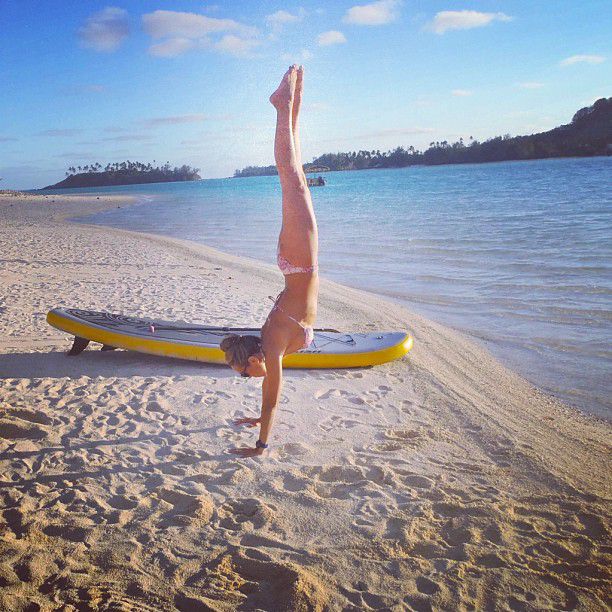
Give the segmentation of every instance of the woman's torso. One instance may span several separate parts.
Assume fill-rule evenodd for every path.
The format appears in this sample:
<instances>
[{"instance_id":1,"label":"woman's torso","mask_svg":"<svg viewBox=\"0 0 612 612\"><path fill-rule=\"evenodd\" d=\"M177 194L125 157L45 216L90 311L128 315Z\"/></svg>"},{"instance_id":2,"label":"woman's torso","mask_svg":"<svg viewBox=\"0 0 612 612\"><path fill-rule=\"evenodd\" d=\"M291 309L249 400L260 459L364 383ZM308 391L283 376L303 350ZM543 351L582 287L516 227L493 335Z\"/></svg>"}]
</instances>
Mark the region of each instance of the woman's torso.
<instances>
[{"instance_id":1,"label":"woman's torso","mask_svg":"<svg viewBox=\"0 0 612 612\"><path fill-rule=\"evenodd\" d=\"M290 274L285 277L285 287L278 297L262 329L262 337L264 348L264 352L269 351L280 354L289 354L297 351L304 347L305 327L312 327L316 321L319 281L317 273L312 274Z\"/></svg>"}]
</instances>

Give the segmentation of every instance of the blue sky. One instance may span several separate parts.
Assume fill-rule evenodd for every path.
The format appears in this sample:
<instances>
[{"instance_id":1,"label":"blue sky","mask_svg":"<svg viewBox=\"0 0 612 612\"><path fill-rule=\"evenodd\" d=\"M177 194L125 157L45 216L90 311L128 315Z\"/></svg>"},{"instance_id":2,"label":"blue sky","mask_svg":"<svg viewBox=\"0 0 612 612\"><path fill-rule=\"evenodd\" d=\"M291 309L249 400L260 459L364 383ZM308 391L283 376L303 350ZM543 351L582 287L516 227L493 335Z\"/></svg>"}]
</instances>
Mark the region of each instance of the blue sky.
<instances>
[{"instance_id":1,"label":"blue sky","mask_svg":"<svg viewBox=\"0 0 612 612\"><path fill-rule=\"evenodd\" d=\"M267 99L290 62L304 63L306 70L302 144L305 161L325 152L410 146L426 148L430 141L538 132L569 121L576 110L612 93L612 4L607 0L437 0L319 1L296 3L284 1L194 1L0 0L0 188L37 188L61 179L68 166L128 159L200 166L202 177L230 176L236 168L273 163L272 144L275 114Z\"/></svg>"}]
</instances>

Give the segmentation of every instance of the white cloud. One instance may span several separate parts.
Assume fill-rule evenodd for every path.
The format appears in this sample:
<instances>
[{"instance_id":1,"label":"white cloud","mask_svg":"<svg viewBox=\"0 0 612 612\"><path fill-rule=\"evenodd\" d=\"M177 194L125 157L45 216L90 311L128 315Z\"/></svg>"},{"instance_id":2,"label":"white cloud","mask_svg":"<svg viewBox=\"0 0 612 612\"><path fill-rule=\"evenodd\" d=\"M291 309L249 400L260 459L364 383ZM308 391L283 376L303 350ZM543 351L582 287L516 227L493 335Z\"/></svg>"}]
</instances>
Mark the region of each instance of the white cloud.
<instances>
[{"instance_id":1,"label":"white cloud","mask_svg":"<svg viewBox=\"0 0 612 612\"><path fill-rule=\"evenodd\" d=\"M604 62L606 58L600 55L574 55L565 59L560 62L560 66L564 67L574 65L580 63L595 64L599 64Z\"/></svg>"},{"instance_id":2,"label":"white cloud","mask_svg":"<svg viewBox=\"0 0 612 612\"><path fill-rule=\"evenodd\" d=\"M250 50L260 43L254 38L258 33L257 28L243 24L231 19L219 19L193 13L157 10L142 16L143 26L146 32L154 39L167 38L149 47L149 54L159 57L175 57L195 48L202 49L212 49L242 57L247 56ZM222 38L214 42L210 36L226 32Z\"/></svg>"},{"instance_id":3,"label":"white cloud","mask_svg":"<svg viewBox=\"0 0 612 612\"><path fill-rule=\"evenodd\" d=\"M438 34L442 34L450 30L471 29L488 25L494 21L500 21L504 22L511 21L513 18L501 12L493 13L487 13L468 10L460 11L446 11L438 12L427 28Z\"/></svg>"},{"instance_id":4,"label":"white cloud","mask_svg":"<svg viewBox=\"0 0 612 612\"><path fill-rule=\"evenodd\" d=\"M540 82L523 82L518 84L518 87L522 89L539 89L545 86L544 85L544 84Z\"/></svg>"},{"instance_id":5,"label":"white cloud","mask_svg":"<svg viewBox=\"0 0 612 612\"><path fill-rule=\"evenodd\" d=\"M293 23L298 22L302 20L305 14L305 10L301 7L297 14L293 14L287 11L283 10L279 10L272 14L266 16L265 19L266 21L271 27L276 28L281 27L288 23Z\"/></svg>"},{"instance_id":6,"label":"white cloud","mask_svg":"<svg viewBox=\"0 0 612 612\"><path fill-rule=\"evenodd\" d=\"M451 92L453 96L460 97L465 97L473 95L473 92L469 90L459 89L455 89Z\"/></svg>"},{"instance_id":7,"label":"white cloud","mask_svg":"<svg viewBox=\"0 0 612 612\"><path fill-rule=\"evenodd\" d=\"M149 53L154 56L159 57L175 57L182 54L196 46L195 41L185 38L171 38L159 43L149 46Z\"/></svg>"},{"instance_id":8,"label":"white cloud","mask_svg":"<svg viewBox=\"0 0 612 612\"><path fill-rule=\"evenodd\" d=\"M231 31L253 36L257 33L256 28L242 24L231 19L219 19L193 13L157 10L152 13L142 15L143 26L146 32L153 38L178 38L197 39L212 33L227 32Z\"/></svg>"},{"instance_id":9,"label":"white cloud","mask_svg":"<svg viewBox=\"0 0 612 612\"><path fill-rule=\"evenodd\" d=\"M260 42L253 39L244 39L232 34L227 34L218 42L214 44L214 48L221 52L240 57L245 57L249 56L252 49L260 44Z\"/></svg>"},{"instance_id":10,"label":"white cloud","mask_svg":"<svg viewBox=\"0 0 612 612\"><path fill-rule=\"evenodd\" d=\"M128 13L123 9L115 7L108 7L90 17L78 31L78 35L81 41L82 46L101 52L112 52L117 50L124 40L129 34Z\"/></svg>"},{"instance_id":11,"label":"white cloud","mask_svg":"<svg viewBox=\"0 0 612 612\"><path fill-rule=\"evenodd\" d=\"M272 14L266 16L265 20L270 29L270 33L267 35L269 40L274 41L278 39L279 34L281 34L287 25L294 24L303 20L306 13L305 9L300 8L298 12L294 14L284 10L279 10Z\"/></svg>"},{"instance_id":12,"label":"white cloud","mask_svg":"<svg viewBox=\"0 0 612 612\"><path fill-rule=\"evenodd\" d=\"M319 34L317 39L319 46L330 46L330 45L346 43L347 42L346 38L342 32L334 30L323 32L324 33Z\"/></svg>"},{"instance_id":13,"label":"white cloud","mask_svg":"<svg viewBox=\"0 0 612 612\"><path fill-rule=\"evenodd\" d=\"M379 0L369 4L355 6L347 10L343 18L343 22L359 25L366 25L371 26L384 25L396 20L399 15L400 0Z\"/></svg>"}]
</instances>

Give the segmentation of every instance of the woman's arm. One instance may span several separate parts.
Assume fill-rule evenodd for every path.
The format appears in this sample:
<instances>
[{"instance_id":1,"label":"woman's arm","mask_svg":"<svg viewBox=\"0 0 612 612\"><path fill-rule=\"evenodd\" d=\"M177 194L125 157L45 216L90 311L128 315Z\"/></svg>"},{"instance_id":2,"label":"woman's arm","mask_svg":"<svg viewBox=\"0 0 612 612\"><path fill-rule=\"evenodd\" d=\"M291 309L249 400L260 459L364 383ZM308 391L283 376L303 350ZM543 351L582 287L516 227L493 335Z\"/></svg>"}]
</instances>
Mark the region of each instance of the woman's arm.
<instances>
[{"instance_id":1,"label":"woman's arm","mask_svg":"<svg viewBox=\"0 0 612 612\"><path fill-rule=\"evenodd\" d=\"M265 444L267 444L271 429L274 415L280 396L282 385L282 354L275 357L266 356L266 376L263 381L262 388L262 402L261 415L258 419L250 418L245 418L239 419L234 422L235 425L240 425L247 424L250 428L260 423L260 434L259 439ZM263 449L250 447L248 448L235 448L230 451L234 454L244 457L259 455L263 453Z\"/></svg>"},{"instance_id":2,"label":"woman's arm","mask_svg":"<svg viewBox=\"0 0 612 612\"><path fill-rule=\"evenodd\" d=\"M270 432L275 410L280 399L282 384L282 355L278 355L276 358L266 358L266 376L262 388L262 402L260 432L259 439L266 445Z\"/></svg>"}]
</instances>

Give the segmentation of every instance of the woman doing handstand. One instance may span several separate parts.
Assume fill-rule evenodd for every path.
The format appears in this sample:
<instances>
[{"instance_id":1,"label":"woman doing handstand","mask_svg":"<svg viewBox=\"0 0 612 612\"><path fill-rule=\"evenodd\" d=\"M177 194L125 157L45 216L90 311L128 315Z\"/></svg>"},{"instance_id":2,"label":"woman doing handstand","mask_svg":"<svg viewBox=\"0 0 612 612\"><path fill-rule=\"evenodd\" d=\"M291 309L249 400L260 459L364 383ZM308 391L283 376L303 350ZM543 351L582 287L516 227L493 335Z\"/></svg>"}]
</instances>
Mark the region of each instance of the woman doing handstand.
<instances>
[{"instance_id":1,"label":"woman doing handstand","mask_svg":"<svg viewBox=\"0 0 612 612\"><path fill-rule=\"evenodd\" d=\"M302 164L298 124L303 88L303 66L292 65L285 74L277 90L271 95L270 100L277 112L274 153L282 190L282 225L278 242L277 263L285 278L285 287L278 296L261 330L261 337L232 335L224 339L220 345L230 366L243 376L263 377L261 415L257 418L241 418L234 421L235 425L260 426L260 434L255 448L236 448L230 452L246 457L261 454L267 446L275 410L279 400L282 386L282 356L309 346L313 339L313 325L316 317L319 281L318 276L318 237L316 220Z\"/></svg>"}]
</instances>

